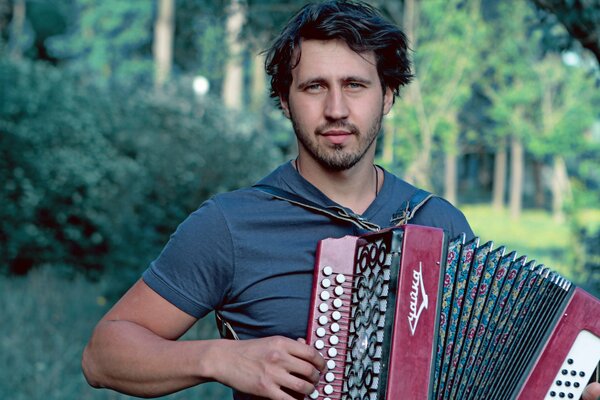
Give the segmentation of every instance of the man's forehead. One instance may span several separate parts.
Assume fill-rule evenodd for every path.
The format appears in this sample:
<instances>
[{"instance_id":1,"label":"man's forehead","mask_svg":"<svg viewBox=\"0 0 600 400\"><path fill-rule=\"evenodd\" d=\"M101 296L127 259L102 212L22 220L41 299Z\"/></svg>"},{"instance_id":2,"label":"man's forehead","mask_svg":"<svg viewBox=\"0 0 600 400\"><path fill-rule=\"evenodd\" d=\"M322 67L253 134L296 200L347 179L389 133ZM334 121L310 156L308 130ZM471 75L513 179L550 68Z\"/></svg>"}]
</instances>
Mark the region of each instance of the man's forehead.
<instances>
[{"instance_id":1,"label":"man's forehead","mask_svg":"<svg viewBox=\"0 0 600 400\"><path fill-rule=\"evenodd\" d=\"M345 41L338 39L326 40L306 39L302 39L299 44L294 53L293 72L300 73L300 71L305 72L330 70L334 68L342 70L347 70L370 74L376 71L375 55L373 51L361 52L357 52L351 49Z\"/></svg>"}]
</instances>

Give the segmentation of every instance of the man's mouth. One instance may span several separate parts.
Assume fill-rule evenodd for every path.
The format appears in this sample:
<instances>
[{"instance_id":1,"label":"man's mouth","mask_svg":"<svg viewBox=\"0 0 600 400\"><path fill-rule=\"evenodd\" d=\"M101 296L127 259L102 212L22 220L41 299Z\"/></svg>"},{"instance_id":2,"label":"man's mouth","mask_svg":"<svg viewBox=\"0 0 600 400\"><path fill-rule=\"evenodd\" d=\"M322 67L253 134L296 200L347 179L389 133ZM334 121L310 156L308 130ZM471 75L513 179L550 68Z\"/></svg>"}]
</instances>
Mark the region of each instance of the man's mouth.
<instances>
[{"instance_id":1,"label":"man's mouth","mask_svg":"<svg viewBox=\"0 0 600 400\"><path fill-rule=\"evenodd\" d=\"M326 138L329 142L335 145L340 145L347 141L353 134L353 133L347 131L341 130L331 130L321 133L322 136Z\"/></svg>"}]
</instances>

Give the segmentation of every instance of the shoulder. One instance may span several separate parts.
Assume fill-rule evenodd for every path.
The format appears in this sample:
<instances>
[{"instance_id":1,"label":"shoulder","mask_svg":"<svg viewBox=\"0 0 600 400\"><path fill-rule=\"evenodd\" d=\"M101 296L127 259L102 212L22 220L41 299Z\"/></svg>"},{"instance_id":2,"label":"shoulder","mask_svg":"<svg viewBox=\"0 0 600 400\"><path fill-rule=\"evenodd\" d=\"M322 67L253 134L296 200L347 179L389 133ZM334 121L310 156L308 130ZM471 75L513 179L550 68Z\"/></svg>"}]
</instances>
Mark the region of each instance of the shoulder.
<instances>
[{"instance_id":1,"label":"shoulder","mask_svg":"<svg viewBox=\"0 0 600 400\"><path fill-rule=\"evenodd\" d=\"M472 238L474 235L465 215L457 208L445 199L437 196L433 196L425 203L412 219L411 223L437 227L445 229L452 238L464 232L467 238Z\"/></svg>"}]
</instances>

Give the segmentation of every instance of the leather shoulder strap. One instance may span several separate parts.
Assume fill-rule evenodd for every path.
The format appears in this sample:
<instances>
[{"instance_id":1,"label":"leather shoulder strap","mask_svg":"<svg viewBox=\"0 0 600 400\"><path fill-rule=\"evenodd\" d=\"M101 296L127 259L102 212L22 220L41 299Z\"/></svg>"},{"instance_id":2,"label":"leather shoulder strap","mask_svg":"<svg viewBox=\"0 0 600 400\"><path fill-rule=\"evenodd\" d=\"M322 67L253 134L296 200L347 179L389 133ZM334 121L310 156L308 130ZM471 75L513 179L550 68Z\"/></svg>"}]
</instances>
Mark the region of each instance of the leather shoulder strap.
<instances>
[{"instance_id":1,"label":"leather shoulder strap","mask_svg":"<svg viewBox=\"0 0 600 400\"><path fill-rule=\"evenodd\" d=\"M345 208L334 206L328 207L324 207L309 200L295 194L273 186L262 184L257 184L252 187L269 194L275 198L287 201L292 204L306 208L312 211L324 214L334 219L352 223L362 229L365 229L371 231L377 231L381 229L378 225L374 224L355 214L348 212Z\"/></svg>"},{"instance_id":2,"label":"leather shoulder strap","mask_svg":"<svg viewBox=\"0 0 600 400\"><path fill-rule=\"evenodd\" d=\"M414 216L417 212L430 198L434 197L434 195L426 191L421 189L417 189L410 199L402 203L400 207L393 216L391 221L392 225L400 225L407 224Z\"/></svg>"}]
</instances>

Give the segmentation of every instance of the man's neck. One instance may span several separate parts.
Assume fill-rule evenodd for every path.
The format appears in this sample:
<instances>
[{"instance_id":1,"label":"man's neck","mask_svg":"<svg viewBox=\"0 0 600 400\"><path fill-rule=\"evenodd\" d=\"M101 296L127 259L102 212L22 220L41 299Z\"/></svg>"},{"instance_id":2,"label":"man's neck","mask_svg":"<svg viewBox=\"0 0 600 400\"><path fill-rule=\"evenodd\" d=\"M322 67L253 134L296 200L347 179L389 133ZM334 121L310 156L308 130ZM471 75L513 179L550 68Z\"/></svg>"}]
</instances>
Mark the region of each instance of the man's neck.
<instances>
[{"instance_id":1,"label":"man's neck","mask_svg":"<svg viewBox=\"0 0 600 400\"><path fill-rule=\"evenodd\" d=\"M341 171L332 171L325 168L315 161L307 157L299 156L293 164L296 168L302 177L316 187L328 197L335 202L350 209L357 214L362 215L375 199L383 183L383 172L373 165L373 161L372 157L365 157L350 169Z\"/></svg>"}]
</instances>

